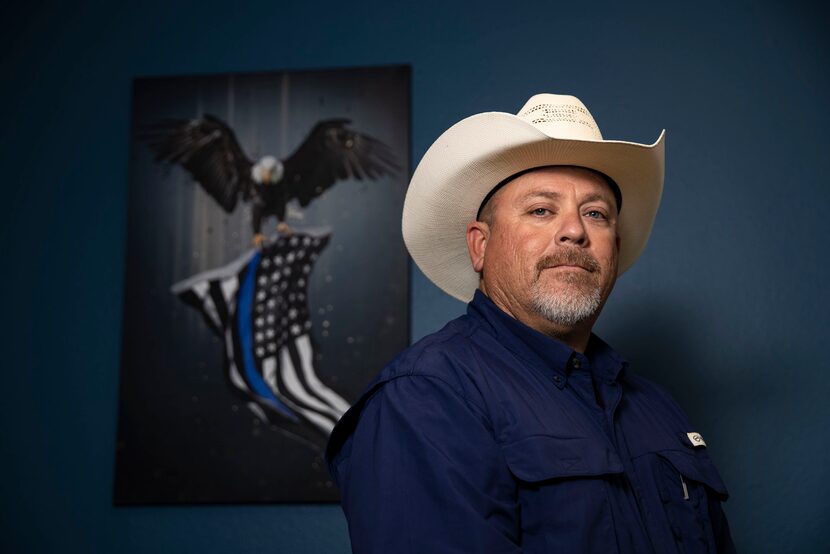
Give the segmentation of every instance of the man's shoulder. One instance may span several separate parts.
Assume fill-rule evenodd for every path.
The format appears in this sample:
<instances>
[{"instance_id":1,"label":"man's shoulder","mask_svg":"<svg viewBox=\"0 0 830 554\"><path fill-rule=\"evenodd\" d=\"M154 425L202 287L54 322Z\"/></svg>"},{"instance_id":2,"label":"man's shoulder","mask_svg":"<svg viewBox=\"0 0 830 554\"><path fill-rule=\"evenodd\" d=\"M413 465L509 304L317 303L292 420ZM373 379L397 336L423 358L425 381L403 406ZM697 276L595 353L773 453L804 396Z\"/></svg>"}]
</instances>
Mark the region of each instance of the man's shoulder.
<instances>
[{"instance_id":1,"label":"man's shoulder","mask_svg":"<svg viewBox=\"0 0 830 554\"><path fill-rule=\"evenodd\" d=\"M469 370L474 364L472 358L477 356L478 340L474 338L481 325L468 316L462 316L447 323L442 329L424 337L403 351L387 364L366 387L359 397L336 425L328 444L327 457L333 457L355 428L364 409L390 386L400 389L404 382L428 382L448 392L461 403L470 405L472 410L478 411L478 404L471 394L476 388L470 377L476 373Z\"/></svg>"},{"instance_id":2,"label":"man's shoulder","mask_svg":"<svg viewBox=\"0 0 830 554\"><path fill-rule=\"evenodd\" d=\"M467 316L462 316L449 322L441 329L422 338L400 353L383 368L370 385L402 377L415 376L448 379L454 374L458 364L469 358L470 354L478 350L473 337L481 325Z\"/></svg>"},{"instance_id":3,"label":"man's shoulder","mask_svg":"<svg viewBox=\"0 0 830 554\"><path fill-rule=\"evenodd\" d=\"M422 338L401 352L387 364L367 386L350 411L359 413L364 405L391 383L396 381L399 386L402 381L431 381L434 385L447 389L463 401L478 404L474 396L477 389L475 382L481 370L482 344L487 338L482 336L482 325L473 318L463 315L449 322L441 329Z\"/></svg>"}]
</instances>

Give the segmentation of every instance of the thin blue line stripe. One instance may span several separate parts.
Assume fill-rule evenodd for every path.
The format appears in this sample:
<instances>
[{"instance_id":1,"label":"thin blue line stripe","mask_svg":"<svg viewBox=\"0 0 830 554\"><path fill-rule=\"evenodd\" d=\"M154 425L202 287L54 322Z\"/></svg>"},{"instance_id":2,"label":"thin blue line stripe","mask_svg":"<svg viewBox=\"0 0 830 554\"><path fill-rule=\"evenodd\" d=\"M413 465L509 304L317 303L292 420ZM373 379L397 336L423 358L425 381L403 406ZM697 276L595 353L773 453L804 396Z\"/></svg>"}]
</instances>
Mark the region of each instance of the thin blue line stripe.
<instances>
[{"instance_id":1,"label":"thin blue line stripe","mask_svg":"<svg viewBox=\"0 0 830 554\"><path fill-rule=\"evenodd\" d=\"M237 327L243 359L244 370L249 382L255 393L271 404L278 410L293 421L298 422L299 418L292 410L277 398L257 370L253 350L253 332L251 324L256 271L261 258L261 253L257 252L248 263L246 274L239 291L237 307Z\"/></svg>"}]
</instances>

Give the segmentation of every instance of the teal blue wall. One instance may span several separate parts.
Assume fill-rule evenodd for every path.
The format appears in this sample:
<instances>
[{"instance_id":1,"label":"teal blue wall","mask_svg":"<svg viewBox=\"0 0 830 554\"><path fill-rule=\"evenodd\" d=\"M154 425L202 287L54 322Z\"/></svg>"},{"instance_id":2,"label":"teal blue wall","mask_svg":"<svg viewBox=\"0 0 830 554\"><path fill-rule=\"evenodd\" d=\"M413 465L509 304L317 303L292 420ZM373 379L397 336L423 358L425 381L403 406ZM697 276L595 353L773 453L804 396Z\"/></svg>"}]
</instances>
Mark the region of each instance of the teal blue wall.
<instances>
[{"instance_id":1,"label":"teal blue wall","mask_svg":"<svg viewBox=\"0 0 830 554\"><path fill-rule=\"evenodd\" d=\"M574 3L424 2L395 5L388 2L200 2L118 7L105 3L43 1L4 10L0 36L0 164L2 283L2 386L0 452L0 552L349 552L345 524L337 506L251 506L112 508L111 503L123 275L131 79L138 76L313 68L405 63L413 66L412 158L417 161L435 138L460 117L486 110L516 111L532 92L574 93L587 103L607 137L651 142L663 127L668 129L666 189L651 242L639 264L621 279L598 331L643 373L667 385L681 401L707 441L733 496L726 508L742 553L818 552L830 544L828 307L828 113L830 52L824 12L819 4L756 2L728 8L717 2L638 7L622 2L602 2L574 9ZM416 339L464 309L438 291L413 268L412 327Z\"/></svg>"}]
</instances>

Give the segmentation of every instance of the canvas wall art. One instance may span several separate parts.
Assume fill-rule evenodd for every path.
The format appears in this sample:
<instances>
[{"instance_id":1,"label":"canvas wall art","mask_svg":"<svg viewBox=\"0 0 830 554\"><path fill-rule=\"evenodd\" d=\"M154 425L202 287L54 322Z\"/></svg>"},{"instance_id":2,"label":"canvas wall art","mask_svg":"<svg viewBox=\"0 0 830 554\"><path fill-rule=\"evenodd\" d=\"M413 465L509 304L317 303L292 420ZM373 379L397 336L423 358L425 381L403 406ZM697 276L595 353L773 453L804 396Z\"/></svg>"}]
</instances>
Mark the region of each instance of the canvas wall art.
<instances>
[{"instance_id":1,"label":"canvas wall art","mask_svg":"<svg viewBox=\"0 0 830 554\"><path fill-rule=\"evenodd\" d=\"M333 425L368 382L408 341L408 258L401 238L400 217L409 172L409 67L386 67L137 79L134 84L119 413L114 494L115 504L294 502L334 501L338 497L321 458Z\"/></svg>"}]
</instances>

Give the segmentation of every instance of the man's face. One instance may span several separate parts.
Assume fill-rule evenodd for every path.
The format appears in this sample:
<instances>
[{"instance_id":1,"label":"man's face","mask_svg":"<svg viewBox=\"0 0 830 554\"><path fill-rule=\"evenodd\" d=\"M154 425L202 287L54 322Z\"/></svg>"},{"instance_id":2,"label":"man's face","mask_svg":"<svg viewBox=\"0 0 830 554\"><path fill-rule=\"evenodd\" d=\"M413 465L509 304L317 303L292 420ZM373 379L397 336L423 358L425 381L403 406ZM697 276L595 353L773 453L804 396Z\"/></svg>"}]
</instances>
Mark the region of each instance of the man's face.
<instances>
[{"instance_id":1,"label":"man's face","mask_svg":"<svg viewBox=\"0 0 830 554\"><path fill-rule=\"evenodd\" d=\"M577 326L592 326L616 280L619 248L616 201L610 187L600 175L582 168L559 166L537 169L521 175L501 188L489 201L482 214L482 220L468 225L468 244L474 268L481 273L481 289L502 309L524 323L543 332L565 332Z\"/></svg>"}]
</instances>

